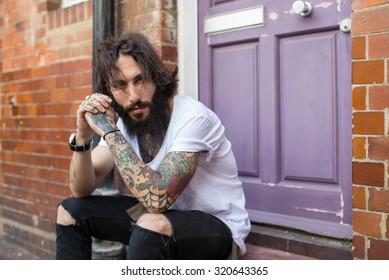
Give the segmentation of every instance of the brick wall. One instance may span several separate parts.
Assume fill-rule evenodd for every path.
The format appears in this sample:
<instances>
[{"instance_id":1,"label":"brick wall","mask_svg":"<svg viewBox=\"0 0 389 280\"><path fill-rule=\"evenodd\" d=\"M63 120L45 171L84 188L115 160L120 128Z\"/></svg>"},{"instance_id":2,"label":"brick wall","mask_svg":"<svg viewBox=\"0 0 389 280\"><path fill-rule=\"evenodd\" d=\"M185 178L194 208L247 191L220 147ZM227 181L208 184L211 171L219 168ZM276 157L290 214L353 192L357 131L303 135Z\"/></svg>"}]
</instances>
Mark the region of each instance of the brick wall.
<instances>
[{"instance_id":1,"label":"brick wall","mask_svg":"<svg viewBox=\"0 0 389 280\"><path fill-rule=\"evenodd\" d=\"M68 170L71 153L68 148L67 141L70 134L75 128L75 113L81 100L91 92L92 74L91 66L93 1L92 0L64 9L60 8L57 0L0 0L0 130L0 237L18 244L46 259L54 259L55 245L55 222L57 204L64 198L70 195L68 184ZM176 2L172 0L116 0L116 34L126 31L139 31L149 36L158 51L168 65L175 65L177 61L176 39Z\"/></svg>"},{"instance_id":2,"label":"brick wall","mask_svg":"<svg viewBox=\"0 0 389 280\"><path fill-rule=\"evenodd\" d=\"M116 5L120 7L116 9L117 26L118 34L126 31L139 32L143 33L153 44L159 54L163 59L166 65L171 66L177 65L177 13L176 0L148 0L144 1L136 0L122 0Z\"/></svg>"},{"instance_id":3,"label":"brick wall","mask_svg":"<svg viewBox=\"0 0 389 280\"><path fill-rule=\"evenodd\" d=\"M389 0L368 1L354 0L353 5L352 27L353 95L353 230L354 234L353 241L353 256L357 259L389 259L389 196L388 173L389 145L388 131L389 115L389 58Z\"/></svg>"},{"instance_id":4,"label":"brick wall","mask_svg":"<svg viewBox=\"0 0 389 280\"><path fill-rule=\"evenodd\" d=\"M5 239L12 240L44 258L52 258L55 249L54 236L54 222L56 218L56 207L59 201L70 194L68 187L69 150L66 145L69 133L74 129L75 120L74 115L78 102L91 88L91 74L92 6L89 1L66 9L61 9L57 6L48 6L48 1L2 0L0 4L1 65L2 69L1 84L1 128L0 133L1 153L1 182L2 234Z\"/></svg>"}]
</instances>

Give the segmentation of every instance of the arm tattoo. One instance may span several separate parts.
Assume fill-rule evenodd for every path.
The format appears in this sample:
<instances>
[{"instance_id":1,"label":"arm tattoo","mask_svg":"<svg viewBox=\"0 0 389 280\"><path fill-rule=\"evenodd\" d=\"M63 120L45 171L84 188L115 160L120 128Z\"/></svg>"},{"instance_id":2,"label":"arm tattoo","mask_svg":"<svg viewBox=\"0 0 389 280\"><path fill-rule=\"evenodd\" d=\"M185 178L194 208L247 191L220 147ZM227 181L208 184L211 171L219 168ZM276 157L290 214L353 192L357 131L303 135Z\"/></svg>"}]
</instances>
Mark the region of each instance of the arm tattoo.
<instances>
[{"instance_id":1,"label":"arm tattoo","mask_svg":"<svg viewBox=\"0 0 389 280\"><path fill-rule=\"evenodd\" d=\"M106 138L110 150L114 158L116 165L123 180L133 195L147 208L149 212L156 213L160 213L168 209L178 197L189 183L195 173L199 157L199 153L187 152L172 152L168 153L159 166L157 171L153 170L142 161L127 142L122 134L109 134Z\"/></svg>"}]
</instances>

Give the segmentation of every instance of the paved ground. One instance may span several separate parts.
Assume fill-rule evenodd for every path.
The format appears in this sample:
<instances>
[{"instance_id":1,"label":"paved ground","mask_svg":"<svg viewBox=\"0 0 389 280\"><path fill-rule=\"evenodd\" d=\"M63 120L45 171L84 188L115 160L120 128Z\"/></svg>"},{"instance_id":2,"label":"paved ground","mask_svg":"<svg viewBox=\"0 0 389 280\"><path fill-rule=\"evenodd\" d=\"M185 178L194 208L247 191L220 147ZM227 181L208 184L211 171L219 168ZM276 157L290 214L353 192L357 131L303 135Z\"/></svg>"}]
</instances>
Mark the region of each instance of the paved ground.
<instances>
[{"instance_id":1,"label":"paved ground","mask_svg":"<svg viewBox=\"0 0 389 280\"><path fill-rule=\"evenodd\" d=\"M37 260L40 258L39 257L27 251L1 239L0 240L0 260Z\"/></svg>"},{"instance_id":2,"label":"paved ground","mask_svg":"<svg viewBox=\"0 0 389 280\"><path fill-rule=\"evenodd\" d=\"M243 256L242 260L313 260L313 258L281 251L268 248L261 247L249 244L247 244L247 253ZM10 243L0 239L0 260L39 260L39 257L21 248Z\"/></svg>"},{"instance_id":3,"label":"paved ground","mask_svg":"<svg viewBox=\"0 0 389 280\"><path fill-rule=\"evenodd\" d=\"M247 260L314 260L314 258L309 257L291 253L273 249L257 246L250 244L246 244L247 250L246 254L240 259Z\"/></svg>"}]
</instances>

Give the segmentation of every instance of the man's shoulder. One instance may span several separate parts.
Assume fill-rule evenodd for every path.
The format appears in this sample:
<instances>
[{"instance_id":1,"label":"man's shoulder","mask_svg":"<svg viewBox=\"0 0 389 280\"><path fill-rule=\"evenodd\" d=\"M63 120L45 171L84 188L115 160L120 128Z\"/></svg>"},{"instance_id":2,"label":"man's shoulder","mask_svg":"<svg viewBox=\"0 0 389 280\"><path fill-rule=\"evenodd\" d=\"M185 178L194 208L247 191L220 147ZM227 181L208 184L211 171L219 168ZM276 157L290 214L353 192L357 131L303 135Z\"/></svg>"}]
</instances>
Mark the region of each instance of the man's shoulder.
<instances>
[{"instance_id":1,"label":"man's shoulder","mask_svg":"<svg viewBox=\"0 0 389 280\"><path fill-rule=\"evenodd\" d=\"M182 113L191 114L200 114L211 111L210 110L210 109L206 107L203 103L197 100L190 96L186 96L178 95L176 96L175 97L174 102L176 109L182 112Z\"/></svg>"}]
</instances>

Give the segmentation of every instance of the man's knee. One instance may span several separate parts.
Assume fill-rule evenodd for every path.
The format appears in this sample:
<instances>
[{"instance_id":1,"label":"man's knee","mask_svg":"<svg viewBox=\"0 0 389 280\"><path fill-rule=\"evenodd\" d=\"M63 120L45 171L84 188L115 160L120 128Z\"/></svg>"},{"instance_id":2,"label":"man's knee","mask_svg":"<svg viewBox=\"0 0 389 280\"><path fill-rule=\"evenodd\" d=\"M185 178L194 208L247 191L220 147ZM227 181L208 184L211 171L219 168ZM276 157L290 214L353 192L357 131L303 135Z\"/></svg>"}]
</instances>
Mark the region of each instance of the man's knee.
<instances>
[{"instance_id":1,"label":"man's knee","mask_svg":"<svg viewBox=\"0 0 389 280\"><path fill-rule=\"evenodd\" d=\"M74 218L60 205L59 206L57 212L57 224L66 225L71 225L75 223L76 222Z\"/></svg>"},{"instance_id":2,"label":"man's knee","mask_svg":"<svg viewBox=\"0 0 389 280\"><path fill-rule=\"evenodd\" d=\"M163 215L161 214L157 214L147 213L142 216L138 219L137 224L138 225L143 228L149 230L160 233L164 235L171 236L172 234L172 228L171 224L167 218Z\"/></svg>"}]
</instances>

